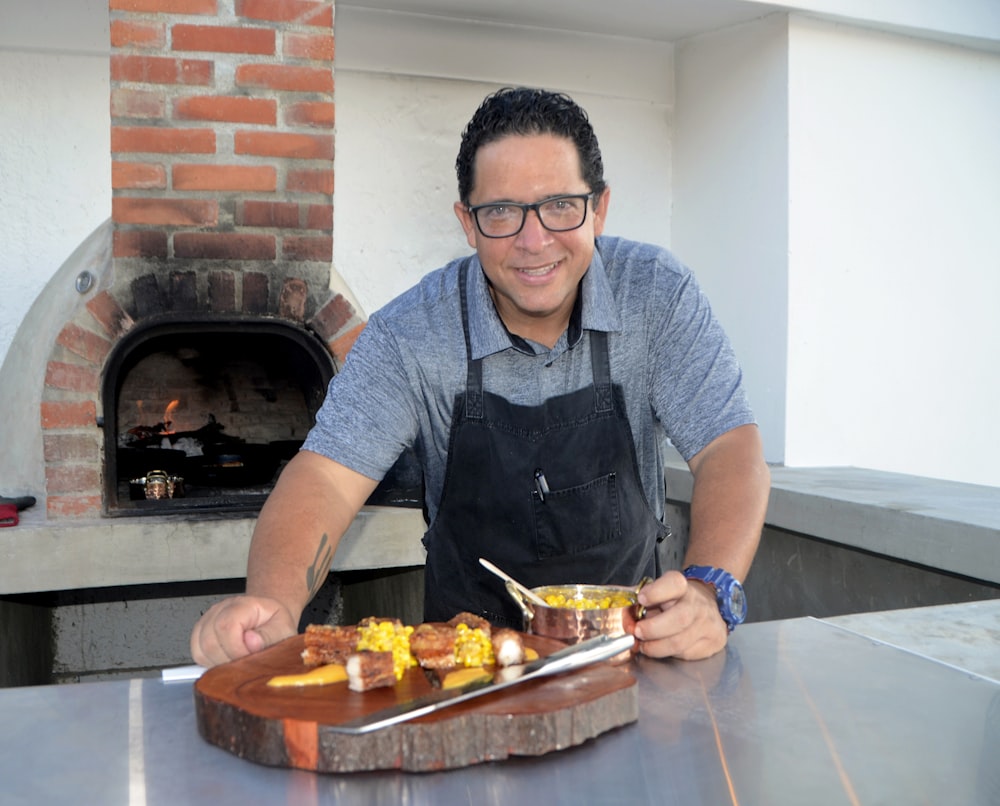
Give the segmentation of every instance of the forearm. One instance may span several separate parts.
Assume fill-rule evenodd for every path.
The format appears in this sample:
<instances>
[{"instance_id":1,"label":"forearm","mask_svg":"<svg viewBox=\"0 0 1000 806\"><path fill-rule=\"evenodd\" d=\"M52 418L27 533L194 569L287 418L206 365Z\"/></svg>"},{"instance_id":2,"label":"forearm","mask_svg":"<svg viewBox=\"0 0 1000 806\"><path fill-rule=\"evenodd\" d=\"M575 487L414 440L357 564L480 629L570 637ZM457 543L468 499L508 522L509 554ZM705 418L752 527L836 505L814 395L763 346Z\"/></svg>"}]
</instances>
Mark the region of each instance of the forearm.
<instances>
[{"instance_id":1,"label":"forearm","mask_svg":"<svg viewBox=\"0 0 1000 806\"><path fill-rule=\"evenodd\" d=\"M765 516L770 486L770 473L764 461L758 429L754 426L743 426L721 436L693 458L690 464L694 475L694 486L692 494L689 543L683 566L694 564L721 567L740 580L745 579L758 546Z\"/></svg>"},{"instance_id":2,"label":"forearm","mask_svg":"<svg viewBox=\"0 0 1000 806\"><path fill-rule=\"evenodd\" d=\"M375 486L375 482L315 454L303 451L288 464L260 513L252 539L247 568L247 594L278 600L296 619L318 591L326 577L340 539Z\"/></svg>"}]
</instances>

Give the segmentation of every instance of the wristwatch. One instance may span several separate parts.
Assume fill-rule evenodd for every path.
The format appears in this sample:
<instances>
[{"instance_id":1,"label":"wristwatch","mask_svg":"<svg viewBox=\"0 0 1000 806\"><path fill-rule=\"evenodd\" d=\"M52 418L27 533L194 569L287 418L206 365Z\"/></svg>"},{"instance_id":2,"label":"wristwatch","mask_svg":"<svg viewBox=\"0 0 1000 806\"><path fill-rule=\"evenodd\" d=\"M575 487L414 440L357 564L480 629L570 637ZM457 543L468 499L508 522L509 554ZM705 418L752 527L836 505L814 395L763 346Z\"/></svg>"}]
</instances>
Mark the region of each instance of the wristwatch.
<instances>
[{"instance_id":1,"label":"wristwatch","mask_svg":"<svg viewBox=\"0 0 1000 806\"><path fill-rule=\"evenodd\" d=\"M720 613L727 625L729 632L733 631L737 625L743 623L746 617L747 609L746 595L741 583L725 570L708 566L691 565L685 568L682 573L689 579L698 580L714 587L716 598Z\"/></svg>"}]
</instances>

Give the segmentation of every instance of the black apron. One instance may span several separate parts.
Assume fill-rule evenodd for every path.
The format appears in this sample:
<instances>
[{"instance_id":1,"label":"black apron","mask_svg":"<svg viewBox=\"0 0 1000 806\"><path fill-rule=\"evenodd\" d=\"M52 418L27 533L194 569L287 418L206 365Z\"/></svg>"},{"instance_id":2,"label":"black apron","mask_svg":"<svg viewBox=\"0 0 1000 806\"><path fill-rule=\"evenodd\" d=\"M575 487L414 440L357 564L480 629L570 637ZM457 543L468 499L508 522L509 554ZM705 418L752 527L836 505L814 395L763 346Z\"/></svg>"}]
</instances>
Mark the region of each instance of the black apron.
<instances>
[{"instance_id":1,"label":"black apron","mask_svg":"<svg viewBox=\"0 0 1000 806\"><path fill-rule=\"evenodd\" d=\"M644 575L657 576L655 545L670 532L654 515L643 490L621 388L612 386L606 332L589 331L594 385L549 399L538 406L518 405L482 389L482 360L468 360L467 390L457 396L451 428L446 473L439 510L423 539L426 551L424 620L442 622L463 611L473 612L498 625L522 629L524 618L500 580L481 566L477 559L484 557L529 587L574 583L635 585ZM460 293L467 354L471 356L468 319L466 263L460 270Z\"/></svg>"}]
</instances>

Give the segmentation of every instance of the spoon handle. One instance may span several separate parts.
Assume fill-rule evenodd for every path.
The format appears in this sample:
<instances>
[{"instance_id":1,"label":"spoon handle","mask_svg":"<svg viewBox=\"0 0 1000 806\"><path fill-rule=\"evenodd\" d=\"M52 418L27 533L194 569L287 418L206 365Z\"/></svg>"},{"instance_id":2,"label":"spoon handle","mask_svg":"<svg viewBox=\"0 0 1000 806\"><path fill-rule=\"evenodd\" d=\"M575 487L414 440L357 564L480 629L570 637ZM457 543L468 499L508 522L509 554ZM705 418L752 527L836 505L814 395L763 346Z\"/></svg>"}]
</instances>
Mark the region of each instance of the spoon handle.
<instances>
[{"instance_id":1,"label":"spoon handle","mask_svg":"<svg viewBox=\"0 0 1000 806\"><path fill-rule=\"evenodd\" d=\"M492 563L484 558L479 558L480 564L488 570L503 580L510 583L515 587L527 598L535 604L547 606L545 600L523 585L512 578Z\"/></svg>"}]
</instances>

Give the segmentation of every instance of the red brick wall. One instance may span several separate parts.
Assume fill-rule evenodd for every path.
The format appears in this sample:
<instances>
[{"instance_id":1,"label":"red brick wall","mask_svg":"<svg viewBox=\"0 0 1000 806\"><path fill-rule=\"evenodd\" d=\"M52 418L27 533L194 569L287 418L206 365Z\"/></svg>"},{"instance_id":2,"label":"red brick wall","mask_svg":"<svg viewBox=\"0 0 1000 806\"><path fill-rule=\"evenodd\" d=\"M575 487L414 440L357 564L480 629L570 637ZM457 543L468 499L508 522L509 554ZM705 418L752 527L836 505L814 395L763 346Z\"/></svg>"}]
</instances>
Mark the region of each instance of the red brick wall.
<instances>
[{"instance_id":1,"label":"red brick wall","mask_svg":"<svg viewBox=\"0 0 1000 806\"><path fill-rule=\"evenodd\" d=\"M111 131L114 238L114 258L123 260L136 258L259 261L331 261L332 257L333 127L333 3L304 0L235 0L232 15L218 0L111 0Z\"/></svg>"},{"instance_id":2,"label":"red brick wall","mask_svg":"<svg viewBox=\"0 0 1000 806\"><path fill-rule=\"evenodd\" d=\"M96 424L106 402L99 399L104 367L109 354L137 323L164 314L279 318L314 332L325 342L339 364L364 324L348 301L328 288L333 245L334 139L333 2L325 0L110 0L113 278L102 280L62 331L48 363L40 415L47 483L46 511L50 518L101 515L103 436Z\"/></svg>"}]
</instances>

